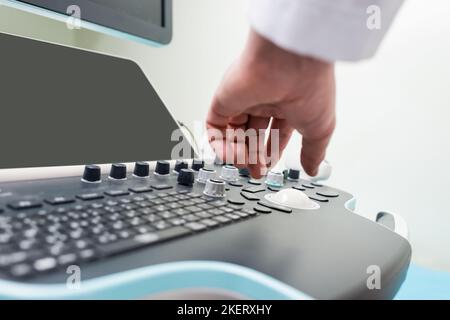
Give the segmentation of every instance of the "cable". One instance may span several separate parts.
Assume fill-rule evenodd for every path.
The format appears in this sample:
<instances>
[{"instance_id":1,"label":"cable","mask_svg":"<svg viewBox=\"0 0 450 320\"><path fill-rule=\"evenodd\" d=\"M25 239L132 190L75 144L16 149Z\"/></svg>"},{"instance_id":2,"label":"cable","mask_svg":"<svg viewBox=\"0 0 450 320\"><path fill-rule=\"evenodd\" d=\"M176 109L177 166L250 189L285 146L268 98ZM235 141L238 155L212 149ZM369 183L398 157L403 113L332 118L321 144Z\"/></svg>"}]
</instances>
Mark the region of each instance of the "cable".
<instances>
[{"instance_id":1,"label":"cable","mask_svg":"<svg viewBox=\"0 0 450 320\"><path fill-rule=\"evenodd\" d=\"M196 156L200 156L200 150L196 139L193 133L188 126L187 126L181 121L177 120L178 123L180 127L186 129L194 145L194 152L198 155Z\"/></svg>"}]
</instances>

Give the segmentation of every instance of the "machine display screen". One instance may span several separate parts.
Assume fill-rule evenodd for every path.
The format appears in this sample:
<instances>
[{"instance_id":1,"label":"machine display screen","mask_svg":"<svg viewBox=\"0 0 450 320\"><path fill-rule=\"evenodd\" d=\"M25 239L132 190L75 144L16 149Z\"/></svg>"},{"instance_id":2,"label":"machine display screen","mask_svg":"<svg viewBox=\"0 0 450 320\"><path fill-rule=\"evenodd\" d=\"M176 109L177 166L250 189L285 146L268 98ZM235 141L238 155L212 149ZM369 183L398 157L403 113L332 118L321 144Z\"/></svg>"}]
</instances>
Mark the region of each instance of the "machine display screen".
<instances>
[{"instance_id":1,"label":"machine display screen","mask_svg":"<svg viewBox=\"0 0 450 320\"><path fill-rule=\"evenodd\" d=\"M129 60L69 47L62 46L0 33L1 58L0 63L0 141L1 145L0 168L12 168L113 163L138 161L165 160L172 158L172 151L182 138L178 130L178 139L177 134L178 125L138 65Z\"/></svg>"},{"instance_id":2,"label":"machine display screen","mask_svg":"<svg viewBox=\"0 0 450 320\"><path fill-rule=\"evenodd\" d=\"M71 15L73 12L67 9L74 5L79 6L79 15L82 20L140 37L162 43L169 43L171 36L171 0L19 0L22 2L40 7L49 10L64 14Z\"/></svg>"}]
</instances>

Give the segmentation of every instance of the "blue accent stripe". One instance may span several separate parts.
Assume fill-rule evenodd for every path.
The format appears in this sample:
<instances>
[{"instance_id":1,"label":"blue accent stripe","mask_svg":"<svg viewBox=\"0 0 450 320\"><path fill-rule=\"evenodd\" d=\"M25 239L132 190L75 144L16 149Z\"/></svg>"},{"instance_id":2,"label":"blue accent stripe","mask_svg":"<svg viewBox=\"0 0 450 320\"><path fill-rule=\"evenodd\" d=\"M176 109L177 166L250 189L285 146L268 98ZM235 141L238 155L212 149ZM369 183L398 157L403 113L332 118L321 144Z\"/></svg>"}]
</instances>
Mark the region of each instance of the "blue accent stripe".
<instances>
[{"instance_id":1,"label":"blue accent stripe","mask_svg":"<svg viewBox=\"0 0 450 320\"><path fill-rule=\"evenodd\" d=\"M287 285L273 278L259 272L237 265L226 263L210 261L190 261L156 265L132 270L88 280L82 281L80 289L68 289L65 284L36 285L0 280L0 299L136 299L178 289L201 288L213 288L230 291L251 299L311 299L310 297Z\"/></svg>"}]
</instances>

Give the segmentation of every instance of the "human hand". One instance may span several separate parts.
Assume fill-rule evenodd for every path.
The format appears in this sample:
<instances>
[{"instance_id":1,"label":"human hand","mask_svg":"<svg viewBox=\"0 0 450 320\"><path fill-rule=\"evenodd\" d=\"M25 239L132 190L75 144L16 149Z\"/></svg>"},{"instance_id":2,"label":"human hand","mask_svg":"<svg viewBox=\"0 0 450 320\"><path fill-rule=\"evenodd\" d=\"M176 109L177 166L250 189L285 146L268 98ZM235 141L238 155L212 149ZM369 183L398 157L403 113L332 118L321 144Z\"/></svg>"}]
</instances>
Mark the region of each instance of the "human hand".
<instances>
[{"instance_id":1,"label":"human hand","mask_svg":"<svg viewBox=\"0 0 450 320\"><path fill-rule=\"evenodd\" d=\"M316 176L319 165L325 156L326 149L335 126L335 92L334 65L314 58L294 54L279 47L252 31L243 53L226 74L213 99L207 118L207 126L210 144L219 158L225 161L230 155L237 167L248 167L252 176L258 178L265 174L268 168L276 164L295 129L302 134L302 148L300 160L304 169L309 176ZM269 125L271 130L265 146L251 147L248 139L226 138L225 129L255 129L261 139L265 139L260 129L267 129ZM278 156L274 157L271 151L274 141L273 129L278 129ZM245 155L243 163L239 163L236 157L239 153ZM223 138L218 139L214 132L221 131ZM248 159L258 159L255 163Z\"/></svg>"}]
</instances>

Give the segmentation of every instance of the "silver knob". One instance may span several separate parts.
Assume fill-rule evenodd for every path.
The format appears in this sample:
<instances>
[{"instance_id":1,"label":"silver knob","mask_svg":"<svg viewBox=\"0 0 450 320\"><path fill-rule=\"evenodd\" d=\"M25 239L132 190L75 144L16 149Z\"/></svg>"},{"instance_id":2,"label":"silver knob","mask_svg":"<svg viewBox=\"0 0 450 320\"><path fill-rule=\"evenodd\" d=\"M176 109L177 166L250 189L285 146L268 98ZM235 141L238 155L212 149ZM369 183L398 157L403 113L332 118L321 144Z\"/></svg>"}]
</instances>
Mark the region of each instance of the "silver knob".
<instances>
[{"instance_id":1,"label":"silver knob","mask_svg":"<svg viewBox=\"0 0 450 320\"><path fill-rule=\"evenodd\" d=\"M239 170L235 167L230 165L226 165L222 167L222 169L220 178L221 178L226 181L230 182L239 180Z\"/></svg>"},{"instance_id":2,"label":"silver knob","mask_svg":"<svg viewBox=\"0 0 450 320\"><path fill-rule=\"evenodd\" d=\"M273 171L269 171L269 172L267 175L265 182L268 186L275 187L282 187L283 185L284 180L284 176L281 172Z\"/></svg>"},{"instance_id":3,"label":"silver knob","mask_svg":"<svg viewBox=\"0 0 450 320\"><path fill-rule=\"evenodd\" d=\"M209 179L208 179L205 186L204 191L203 193L208 196L213 197L219 198L225 196L225 186L226 186L225 182L221 180Z\"/></svg>"},{"instance_id":4,"label":"silver knob","mask_svg":"<svg viewBox=\"0 0 450 320\"><path fill-rule=\"evenodd\" d=\"M197 182L205 184L206 183L208 179L214 179L216 172L216 171L212 169L203 168L199 170L199 171L197 179Z\"/></svg>"}]
</instances>

